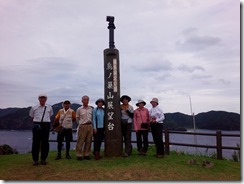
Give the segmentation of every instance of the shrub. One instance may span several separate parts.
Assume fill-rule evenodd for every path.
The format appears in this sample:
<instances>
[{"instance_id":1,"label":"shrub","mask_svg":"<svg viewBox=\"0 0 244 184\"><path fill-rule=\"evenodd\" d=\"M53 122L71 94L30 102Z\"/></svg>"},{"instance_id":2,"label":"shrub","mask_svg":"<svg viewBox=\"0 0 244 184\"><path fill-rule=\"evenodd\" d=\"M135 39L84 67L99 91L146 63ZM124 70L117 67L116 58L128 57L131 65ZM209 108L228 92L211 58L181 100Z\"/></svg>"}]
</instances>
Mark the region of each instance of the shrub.
<instances>
[{"instance_id":1,"label":"shrub","mask_svg":"<svg viewBox=\"0 0 244 184\"><path fill-rule=\"evenodd\" d=\"M18 152L14 149L8 145L6 144L2 145L0 145L0 155L16 154L18 154Z\"/></svg>"},{"instance_id":2,"label":"shrub","mask_svg":"<svg viewBox=\"0 0 244 184\"><path fill-rule=\"evenodd\" d=\"M240 150L236 151L234 151L234 153L232 155L232 159L237 162L240 161ZM240 145L238 144L237 143L237 147L240 148Z\"/></svg>"}]
</instances>

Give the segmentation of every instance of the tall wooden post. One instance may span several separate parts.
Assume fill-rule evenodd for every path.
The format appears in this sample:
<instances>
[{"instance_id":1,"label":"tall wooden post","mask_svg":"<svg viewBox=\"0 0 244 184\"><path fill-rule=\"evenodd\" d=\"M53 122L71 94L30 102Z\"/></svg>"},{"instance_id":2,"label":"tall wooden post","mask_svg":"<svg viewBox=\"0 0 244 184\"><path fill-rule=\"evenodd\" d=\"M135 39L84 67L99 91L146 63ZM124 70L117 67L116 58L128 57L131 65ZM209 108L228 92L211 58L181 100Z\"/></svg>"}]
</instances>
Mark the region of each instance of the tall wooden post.
<instances>
[{"instance_id":1,"label":"tall wooden post","mask_svg":"<svg viewBox=\"0 0 244 184\"><path fill-rule=\"evenodd\" d=\"M216 133L216 137L217 151L217 159L222 159L222 134L220 130L217 130Z\"/></svg>"},{"instance_id":2,"label":"tall wooden post","mask_svg":"<svg viewBox=\"0 0 244 184\"><path fill-rule=\"evenodd\" d=\"M107 20L109 23L108 30L109 28L109 48L104 50L104 91L105 97L104 95L105 103L105 156L120 156L122 152L122 143L121 122L120 99L120 78L119 51L115 48L114 41L114 31L115 27L114 22L114 17L107 16Z\"/></svg>"},{"instance_id":3,"label":"tall wooden post","mask_svg":"<svg viewBox=\"0 0 244 184\"><path fill-rule=\"evenodd\" d=\"M169 155L170 151L169 138L169 130L167 129L166 128L164 132L165 132L164 136L165 134L165 154L168 155Z\"/></svg>"}]
</instances>

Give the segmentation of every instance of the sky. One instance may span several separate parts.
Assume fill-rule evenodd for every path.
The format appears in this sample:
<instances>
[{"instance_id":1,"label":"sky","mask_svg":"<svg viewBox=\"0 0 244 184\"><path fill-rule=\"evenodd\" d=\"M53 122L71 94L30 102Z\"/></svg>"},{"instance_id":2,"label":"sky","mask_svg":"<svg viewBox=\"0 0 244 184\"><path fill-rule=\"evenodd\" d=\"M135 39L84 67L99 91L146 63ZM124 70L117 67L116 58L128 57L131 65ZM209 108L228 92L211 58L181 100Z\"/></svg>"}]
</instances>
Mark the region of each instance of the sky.
<instances>
[{"instance_id":1,"label":"sky","mask_svg":"<svg viewBox=\"0 0 244 184\"><path fill-rule=\"evenodd\" d=\"M190 98L192 103L192 111L196 114L213 110L219 110L240 113L240 1L234 0L165 0L161 1L155 0L126 0L122 1L106 0L51 0L0 0L0 89L0 108L17 107L28 107L38 103L38 94L45 93L48 97L48 104L52 105L67 99L74 103L81 103L81 97L87 94L90 98L90 105L95 106L94 102L99 98L104 96L104 64L103 51L109 47L109 31L107 27L106 16L115 16L115 46L119 50L120 70L120 95L129 95L133 99L130 103L135 109L137 100L142 99L147 103L146 107L151 108L150 102L153 97L159 98L159 105L165 113L180 112L191 115Z\"/></svg>"}]
</instances>

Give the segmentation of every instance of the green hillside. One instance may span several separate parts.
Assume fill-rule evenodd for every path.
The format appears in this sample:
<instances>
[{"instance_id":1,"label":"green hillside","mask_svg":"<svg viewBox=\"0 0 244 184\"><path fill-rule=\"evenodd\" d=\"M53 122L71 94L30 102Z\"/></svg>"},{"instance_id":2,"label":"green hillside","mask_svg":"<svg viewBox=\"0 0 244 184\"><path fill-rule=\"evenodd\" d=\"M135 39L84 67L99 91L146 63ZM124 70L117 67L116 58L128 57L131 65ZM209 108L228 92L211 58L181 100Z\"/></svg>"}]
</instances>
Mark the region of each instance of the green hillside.
<instances>
[{"instance_id":1,"label":"green hillside","mask_svg":"<svg viewBox=\"0 0 244 184\"><path fill-rule=\"evenodd\" d=\"M200 129L221 130L240 130L240 114L222 111L210 111L208 112L200 113L195 116L196 128ZM26 108L16 108L0 109L0 129L15 130L28 130L32 129L32 123L29 114L30 107ZM172 130L177 130L184 131L188 129L193 129L193 117L179 112L174 113L165 113L164 128ZM58 103L53 105L54 114L56 114L58 110L62 108L62 103ZM78 104L72 104L71 108L75 110L81 105ZM78 125L75 123L74 128ZM54 119L54 116L51 118Z\"/></svg>"}]
</instances>

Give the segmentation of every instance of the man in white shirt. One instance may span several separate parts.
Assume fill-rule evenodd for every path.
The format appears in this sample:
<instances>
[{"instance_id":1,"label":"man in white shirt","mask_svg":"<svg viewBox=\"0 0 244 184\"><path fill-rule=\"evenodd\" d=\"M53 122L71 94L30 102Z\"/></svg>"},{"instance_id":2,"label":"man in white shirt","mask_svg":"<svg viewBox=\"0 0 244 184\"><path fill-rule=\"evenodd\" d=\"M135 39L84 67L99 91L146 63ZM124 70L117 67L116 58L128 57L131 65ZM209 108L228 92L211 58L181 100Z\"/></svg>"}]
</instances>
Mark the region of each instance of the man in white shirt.
<instances>
[{"instance_id":1,"label":"man in white shirt","mask_svg":"<svg viewBox=\"0 0 244 184\"><path fill-rule=\"evenodd\" d=\"M32 129L33 134L32 151L33 165L38 165L39 155L39 151L41 148L41 164L43 165L47 165L46 161L49 151L49 135L50 129L51 117L53 114L53 110L51 106L49 105L45 105L47 100L47 95L43 94L38 95L39 104L30 108L29 116L32 118L33 124L33 131Z\"/></svg>"},{"instance_id":2,"label":"man in white shirt","mask_svg":"<svg viewBox=\"0 0 244 184\"><path fill-rule=\"evenodd\" d=\"M86 160L90 160L91 159L89 155L90 155L91 149L92 138L93 132L92 119L92 115L93 107L88 105L89 101L89 97L85 95L85 96L82 97L82 103L83 105L77 109L76 114L76 120L79 125L77 129L77 137L76 152L77 160L81 160L80 161L84 159Z\"/></svg>"}]
</instances>

